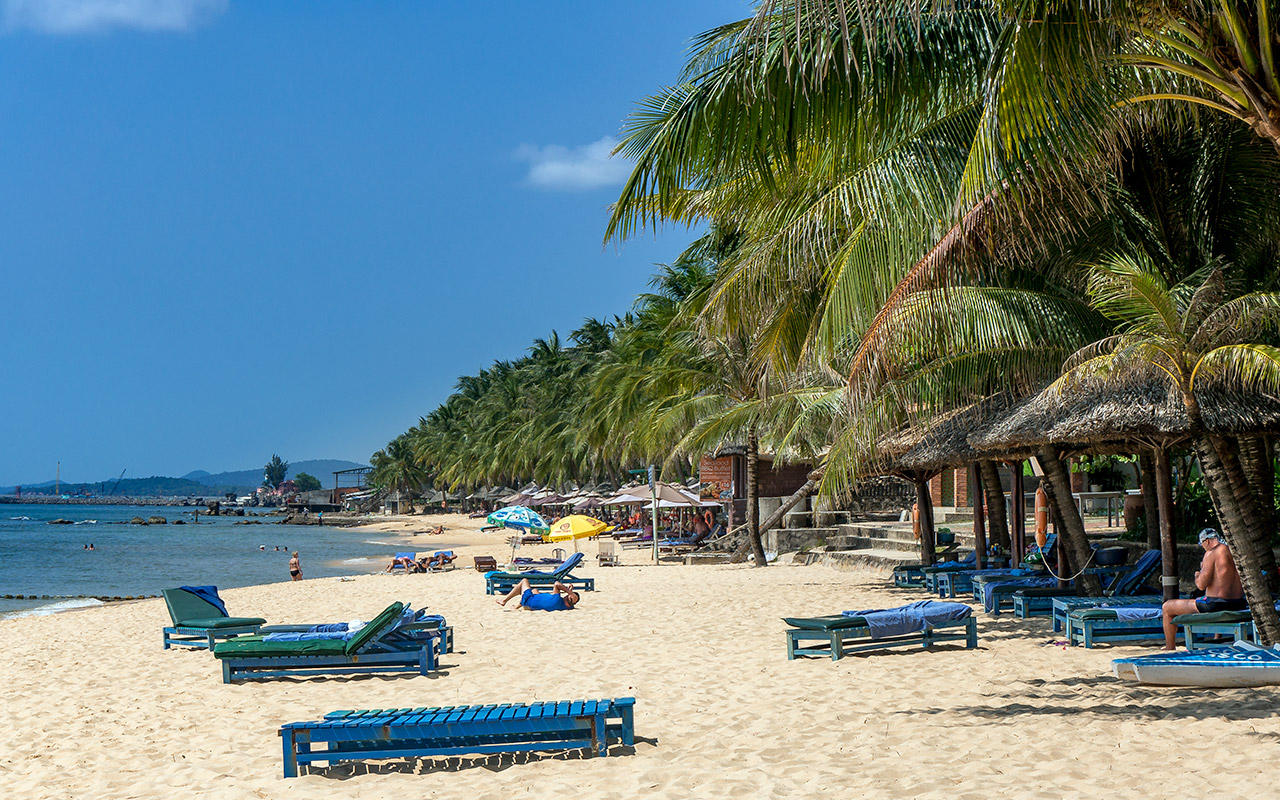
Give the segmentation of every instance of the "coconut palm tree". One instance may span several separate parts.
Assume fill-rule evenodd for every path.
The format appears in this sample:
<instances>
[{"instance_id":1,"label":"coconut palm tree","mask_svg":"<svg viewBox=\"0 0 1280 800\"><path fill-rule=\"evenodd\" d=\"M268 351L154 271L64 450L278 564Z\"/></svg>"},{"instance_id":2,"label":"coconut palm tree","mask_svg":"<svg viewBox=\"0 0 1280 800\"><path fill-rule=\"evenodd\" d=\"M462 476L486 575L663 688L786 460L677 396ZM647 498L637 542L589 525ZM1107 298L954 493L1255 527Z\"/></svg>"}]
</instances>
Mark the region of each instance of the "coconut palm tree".
<instances>
[{"instance_id":1,"label":"coconut palm tree","mask_svg":"<svg viewBox=\"0 0 1280 800\"><path fill-rule=\"evenodd\" d=\"M428 473L423 469L414 452L408 436L402 435L390 441L385 448L374 453L370 460L373 470L370 477L374 484L385 487L394 487L400 490L402 500L408 502L412 514L412 493L425 485L429 479Z\"/></svg>"},{"instance_id":2,"label":"coconut palm tree","mask_svg":"<svg viewBox=\"0 0 1280 800\"><path fill-rule=\"evenodd\" d=\"M1270 552L1272 530L1262 528L1257 496L1241 464L1235 431L1207 423L1210 409L1229 395L1277 398L1280 389L1280 292L1234 292L1221 265L1210 264L1192 279L1170 287L1151 260L1120 253L1096 266L1089 287L1095 306L1118 323L1118 333L1081 350L1068 361L1058 386L1068 389L1074 381L1103 379L1121 381L1134 375L1161 377L1181 401L1189 424L1190 435L1228 545L1236 561L1257 629L1266 643L1280 642L1280 623L1271 598L1268 574L1276 568Z\"/></svg>"}]
</instances>

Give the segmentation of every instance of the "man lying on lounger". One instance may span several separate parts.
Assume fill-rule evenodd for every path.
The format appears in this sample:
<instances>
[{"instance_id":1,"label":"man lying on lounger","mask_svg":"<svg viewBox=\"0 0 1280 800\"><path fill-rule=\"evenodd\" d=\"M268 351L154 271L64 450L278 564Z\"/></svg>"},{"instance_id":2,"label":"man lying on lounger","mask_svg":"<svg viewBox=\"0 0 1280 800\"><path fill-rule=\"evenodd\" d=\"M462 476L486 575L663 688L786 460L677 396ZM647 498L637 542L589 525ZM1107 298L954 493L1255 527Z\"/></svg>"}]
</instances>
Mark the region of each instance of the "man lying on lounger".
<instances>
[{"instance_id":1,"label":"man lying on lounger","mask_svg":"<svg viewBox=\"0 0 1280 800\"><path fill-rule=\"evenodd\" d=\"M535 592L527 579L522 579L504 598L495 600L498 605L505 607L509 600L519 597L515 609L520 610L542 610L547 611L572 610L579 601L579 594L569 587L557 581L550 592Z\"/></svg>"},{"instance_id":2,"label":"man lying on lounger","mask_svg":"<svg viewBox=\"0 0 1280 800\"><path fill-rule=\"evenodd\" d=\"M1218 532L1210 527L1199 532L1199 542L1206 552L1202 560L1201 569L1195 573L1195 585L1204 591L1204 596L1196 599L1179 599L1164 601L1162 609L1166 650L1174 650L1176 646L1176 627L1173 622L1173 617L1183 614L1241 610L1248 608L1239 575L1230 551L1220 540Z\"/></svg>"}]
</instances>

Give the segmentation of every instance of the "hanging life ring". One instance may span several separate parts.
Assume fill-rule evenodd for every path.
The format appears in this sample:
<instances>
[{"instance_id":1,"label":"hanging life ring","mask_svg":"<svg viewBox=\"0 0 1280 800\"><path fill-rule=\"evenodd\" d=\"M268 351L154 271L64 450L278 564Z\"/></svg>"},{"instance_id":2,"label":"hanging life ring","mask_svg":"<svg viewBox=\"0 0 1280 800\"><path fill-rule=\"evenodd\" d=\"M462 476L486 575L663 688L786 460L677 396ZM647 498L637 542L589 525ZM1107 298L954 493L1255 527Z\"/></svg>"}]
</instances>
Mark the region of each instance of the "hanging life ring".
<instances>
[{"instance_id":1,"label":"hanging life ring","mask_svg":"<svg viewBox=\"0 0 1280 800\"><path fill-rule=\"evenodd\" d=\"M1049 514L1049 503L1047 495L1042 486L1037 488L1035 496L1035 537L1038 546L1043 549L1047 541L1047 534Z\"/></svg>"}]
</instances>

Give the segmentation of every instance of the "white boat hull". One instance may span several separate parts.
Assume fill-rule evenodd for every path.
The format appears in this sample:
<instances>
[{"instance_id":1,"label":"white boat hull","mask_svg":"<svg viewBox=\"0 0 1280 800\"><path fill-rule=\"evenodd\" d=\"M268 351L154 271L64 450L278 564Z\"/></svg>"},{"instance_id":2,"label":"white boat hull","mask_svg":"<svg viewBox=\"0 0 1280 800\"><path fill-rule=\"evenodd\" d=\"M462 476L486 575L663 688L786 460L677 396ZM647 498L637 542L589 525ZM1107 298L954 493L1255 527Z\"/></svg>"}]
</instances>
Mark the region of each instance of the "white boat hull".
<instances>
[{"instance_id":1,"label":"white boat hull","mask_svg":"<svg viewBox=\"0 0 1280 800\"><path fill-rule=\"evenodd\" d=\"M1161 654L1113 660L1113 671L1117 678L1153 685L1214 687L1219 688L1252 687L1280 684L1280 650L1261 647L1250 642L1238 641L1233 646Z\"/></svg>"}]
</instances>

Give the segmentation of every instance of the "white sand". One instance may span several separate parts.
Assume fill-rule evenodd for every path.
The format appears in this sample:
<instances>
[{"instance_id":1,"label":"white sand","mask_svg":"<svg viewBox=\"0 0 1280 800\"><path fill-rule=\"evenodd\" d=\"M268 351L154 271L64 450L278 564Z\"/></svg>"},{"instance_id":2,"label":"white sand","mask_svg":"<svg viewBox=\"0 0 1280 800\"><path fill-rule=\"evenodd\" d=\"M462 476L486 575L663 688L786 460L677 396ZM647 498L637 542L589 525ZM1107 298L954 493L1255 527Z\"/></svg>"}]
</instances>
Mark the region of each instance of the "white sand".
<instances>
[{"instance_id":1,"label":"white sand","mask_svg":"<svg viewBox=\"0 0 1280 800\"><path fill-rule=\"evenodd\" d=\"M1047 621L979 616L980 649L896 650L864 657L786 660L782 617L897 605L922 595L885 588L885 577L810 567L729 567L637 566L639 555L627 550L620 568L585 567L599 582L573 613L505 612L494 604L475 571L312 580L225 591L231 613L260 615L275 623L366 619L397 598L442 614L455 626L457 648L437 675L279 679L227 686L211 653L161 649L161 627L169 622L162 601L154 600L0 623L0 731L0 796L7 798L468 798L804 797L1053 798L1269 797L1280 743L1277 689L1205 690L1143 688L1110 678L1110 658L1153 651L1151 647L1069 648L1042 645L1053 637ZM590 759L544 756L347 765L289 781L282 778L278 725L342 708L417 706L635 695L638 743L633 754ZM466 549L506 557L500 534L465 534L494 544ZM416 550L431 551L431 538L459 542L454 530L442 537L417 537Z\"/></svg>"}]
</instances>

